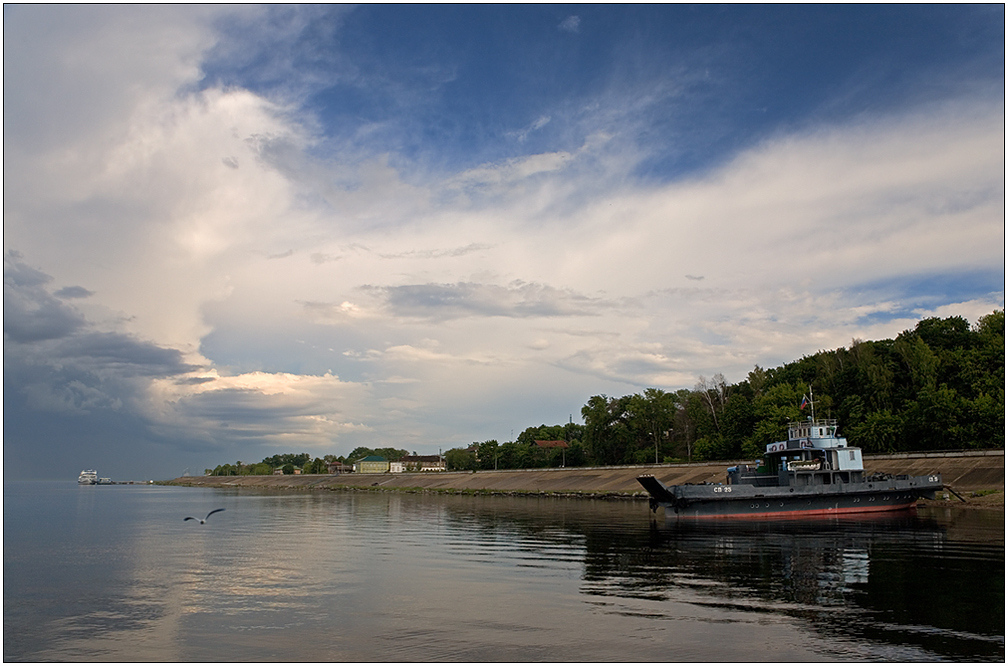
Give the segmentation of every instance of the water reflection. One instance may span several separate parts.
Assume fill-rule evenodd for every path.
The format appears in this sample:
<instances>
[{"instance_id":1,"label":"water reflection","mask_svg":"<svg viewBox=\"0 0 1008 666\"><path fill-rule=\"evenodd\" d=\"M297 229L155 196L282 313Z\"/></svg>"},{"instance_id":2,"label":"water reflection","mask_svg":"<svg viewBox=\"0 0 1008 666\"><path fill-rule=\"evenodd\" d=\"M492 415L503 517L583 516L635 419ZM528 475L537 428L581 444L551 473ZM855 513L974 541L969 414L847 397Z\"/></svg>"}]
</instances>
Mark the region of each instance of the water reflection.
<instances>
[{"instance_id":1,"label":"water reflection","mask_svg":"<svg viewBox=\"0 0 1008 666\"><path fill-rule=\"evenodd\" d=\"M646 528L628 516L624 506L612 503L514 499L491 508L468 503L451 511L459 522L474 521L489 533L514 532L517 541L548 558L555 547L583 546L583 595L660 602L682 602L729 611L777 614L793 618L826 640L819 647L824 656L852 658L929 659L935 654L956 659L997 660L1004 659L1004 514L970 511L951 513L910 512L855 519L847 518L812 521L683 523ZM654 606L649 612L661 616Z\"/></svg>"},{"instance_id":2,"label":"water reflection","mask_svg":"<svg viewBox=\"0 0 1008 666\"><path fill-rule=\"evenodd\" d=\"M615 661L1004 660L1004 514L937 512L858 521L687 524L660 528L651 526L646 505L634 502L548 498L460 497L358 493L269 494L244 491L115 487L50 496L5 494L4 660L205 661ZM200 526L180 519L218 505L228 508L217 523Z\"/></svg>"}]
</instances>

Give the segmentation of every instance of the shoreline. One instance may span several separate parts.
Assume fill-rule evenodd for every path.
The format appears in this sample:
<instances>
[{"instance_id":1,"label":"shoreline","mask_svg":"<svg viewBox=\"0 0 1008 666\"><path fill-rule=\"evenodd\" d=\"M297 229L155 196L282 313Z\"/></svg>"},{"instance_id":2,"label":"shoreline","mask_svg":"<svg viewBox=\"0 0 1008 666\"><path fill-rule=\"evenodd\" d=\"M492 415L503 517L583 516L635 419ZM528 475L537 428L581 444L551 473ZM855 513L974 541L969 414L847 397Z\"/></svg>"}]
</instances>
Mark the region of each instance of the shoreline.
<instances>
[{"instance_id":1,"label":"shoreline","mask_svg":"<svg viewBox=\"0 0 1008 666\"><path fill-rule=\"evenodd\" d=\"M437 472L321 475L219 476L182 477L158 483L164 485L292 491L349 491L479 495L536 496L645 501L649 496L635 479L639 475L652 474L667 484L724 483L726 467L737 463L728 462L631 466ZM918 500L921 506L965 506L1004 510L1005 484L1004 451L880 455L864 457L866 472L921 475L938 472L942 474L944 483L955 492L944 492L948 499Z\"/></svg>"}]
</instances>

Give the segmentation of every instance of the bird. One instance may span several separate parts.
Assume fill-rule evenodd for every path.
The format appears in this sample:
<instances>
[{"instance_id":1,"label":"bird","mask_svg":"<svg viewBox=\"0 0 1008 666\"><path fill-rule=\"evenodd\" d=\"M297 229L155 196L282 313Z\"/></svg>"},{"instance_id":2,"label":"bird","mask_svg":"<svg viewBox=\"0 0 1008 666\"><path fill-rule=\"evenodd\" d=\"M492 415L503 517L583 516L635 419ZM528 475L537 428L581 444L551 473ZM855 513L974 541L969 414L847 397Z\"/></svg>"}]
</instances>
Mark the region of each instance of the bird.
<instances>
[{"instance_id":1,"label":"bird","mask_svg":"<svg viewBox=\"0 0 1008 666\"><path fill-rule=\"evenodd\" d=\"M199 519L194 517L188 516L183 519L184 522L190 520L198 520L201 525L205 523L206 521L212 514L226 510L223 508L219 508L214 510L210 511L204 519Z\"/></svg>"}]
</instances>

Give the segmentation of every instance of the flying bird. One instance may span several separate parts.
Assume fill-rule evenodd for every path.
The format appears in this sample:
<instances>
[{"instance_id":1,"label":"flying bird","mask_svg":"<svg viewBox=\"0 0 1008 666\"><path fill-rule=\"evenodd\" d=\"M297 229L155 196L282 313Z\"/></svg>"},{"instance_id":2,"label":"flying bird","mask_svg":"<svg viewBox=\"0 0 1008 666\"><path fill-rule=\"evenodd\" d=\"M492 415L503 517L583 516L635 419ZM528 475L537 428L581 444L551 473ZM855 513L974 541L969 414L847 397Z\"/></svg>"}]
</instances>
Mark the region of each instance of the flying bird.
<instances>
[{"instance_id":1,"label":"flying bird","mask_svg":"<svg viewBox=\"0 0 1008 666\"><path fill-rule=\"evenodd\" d=\"M215 513L220 512L226 510L223 508L219 508L214 510L210 511L204 519L199 519L194 517L188 516L184 518L184 521L193 520L198 520L200 524L204 524L209 517Z\"/></svg>"}]
</instances>

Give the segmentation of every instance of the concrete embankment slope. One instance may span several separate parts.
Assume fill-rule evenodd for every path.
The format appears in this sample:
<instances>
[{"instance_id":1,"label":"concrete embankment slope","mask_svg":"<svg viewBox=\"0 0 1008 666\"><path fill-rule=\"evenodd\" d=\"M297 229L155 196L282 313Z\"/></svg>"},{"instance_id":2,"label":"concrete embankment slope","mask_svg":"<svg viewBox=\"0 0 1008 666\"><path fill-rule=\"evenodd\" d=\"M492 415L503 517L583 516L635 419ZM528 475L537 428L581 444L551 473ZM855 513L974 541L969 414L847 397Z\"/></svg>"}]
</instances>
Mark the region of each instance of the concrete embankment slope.
<instances>
[{"instance_id":1,"label":"concrete embankment slope","mask_svg":"<svg viewBox=\"0 0 1008 666\"><path fill-rule=\"evenodd\" d=\"M724 483L728 462L715 463L528 470L382 474L246 476L242 477L184 477L168 482L174 485L290 489L338 489L342 488L423 490L451 492L524 493L625 496L646 496L635 477L649 473L668 484ZM918 475L941 472L944 482L960 493L981 490L1004 490L1005 472L1003 450L964 453L903 454L888 456L865 456L865 468L868 473L881 472Z\"/></svg>"}]
</instances>

